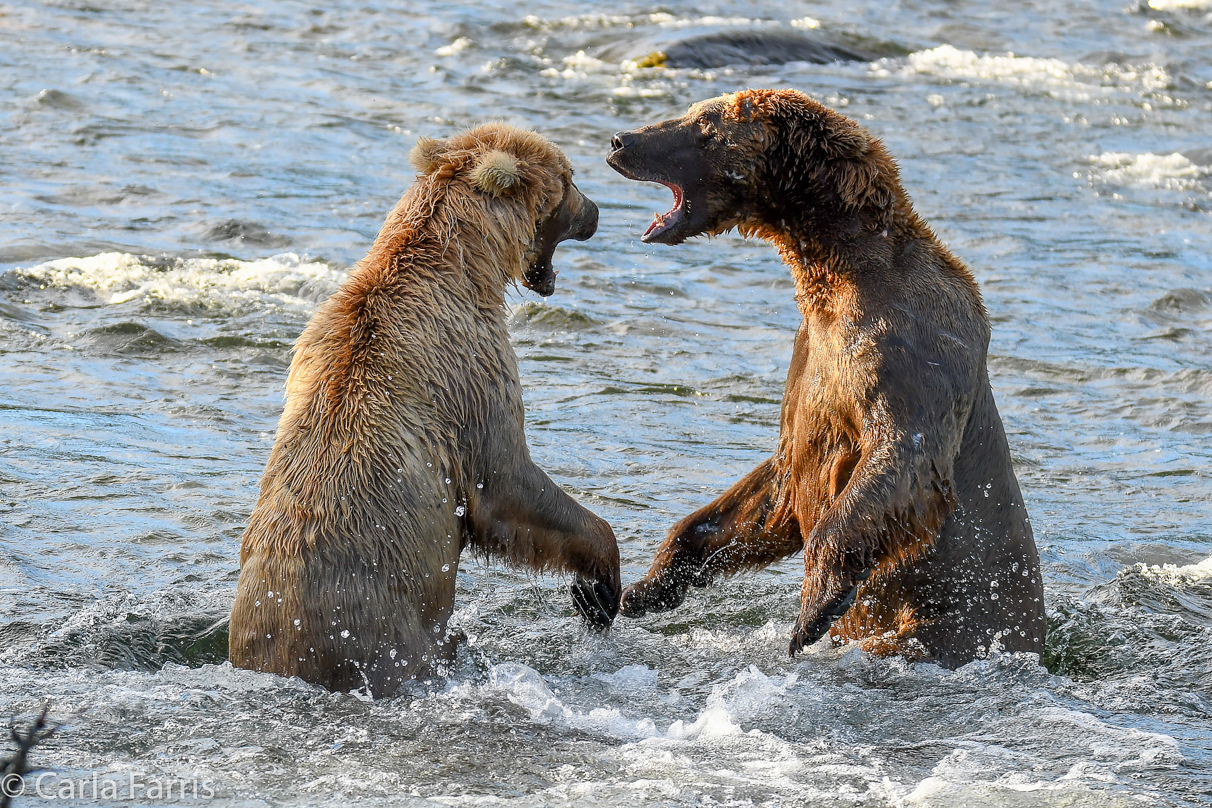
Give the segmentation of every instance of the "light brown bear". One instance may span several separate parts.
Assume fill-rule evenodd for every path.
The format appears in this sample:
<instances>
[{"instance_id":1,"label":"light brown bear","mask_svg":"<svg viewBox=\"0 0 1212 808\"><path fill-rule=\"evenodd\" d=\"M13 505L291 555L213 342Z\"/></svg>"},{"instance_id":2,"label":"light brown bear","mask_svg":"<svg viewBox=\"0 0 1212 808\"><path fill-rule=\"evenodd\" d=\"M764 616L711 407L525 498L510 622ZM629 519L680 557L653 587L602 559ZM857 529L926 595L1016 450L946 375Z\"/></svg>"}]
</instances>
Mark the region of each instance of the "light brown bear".
<instances>
[{"instance_id":1,"label":"light brown bear","mask_svg":"<svg viewBox=\"0 0 1212 808\"><path fill-rule=\"evenodd\" d=\"M752 90L695 104L685 116L614 136L610 165L632 179L663 183L673 190L676 205L648 228L643 241L669 244L734 228L774 243L793 276L803 320L796 337L783 400L779 442L775 454L710 504L677 523L660 546L647 576L623 593L622 614L632 617L680 605L689 586L705 586L730 573L762 567L803 550L805 571L800 614L789 646L792 655L830 631L835 642L860 641L867 650L958 666L998 646L1009 651L1041 652L1046 630L1039 560L987 374L988 319L974 278L914 212L893 162L880 142L852 121L793 90Z\"/></svg>"},{"instance_id":2,"label":"light brown bear","mask_svg":"<svg viewBox=\"0 0 1212 808\"><path fill-rule=\"evenodd\" d=\"M573 604L593 626L608 627L618 608L619 552L609 524L575 502L531 461L524 433L522 390L505 320L504 290L517 279L546 296L554 290L553 252L560 240L590 238L597 228L597 207L574 186L570 164L556 146L534 133L499 124L482 126L444 141L421 139L411 156L421 174L388 217L368 256L356 266L343 286L319 308L296 344L287 385L287 400L242 547L240 576L230 622L230 659L238 667L295 676L337 691L365 686L376 696L388 694L453 652L446 625L453 610L459 558L466 546L526 568L574 573Z\"/></svg>"}]
</instances>

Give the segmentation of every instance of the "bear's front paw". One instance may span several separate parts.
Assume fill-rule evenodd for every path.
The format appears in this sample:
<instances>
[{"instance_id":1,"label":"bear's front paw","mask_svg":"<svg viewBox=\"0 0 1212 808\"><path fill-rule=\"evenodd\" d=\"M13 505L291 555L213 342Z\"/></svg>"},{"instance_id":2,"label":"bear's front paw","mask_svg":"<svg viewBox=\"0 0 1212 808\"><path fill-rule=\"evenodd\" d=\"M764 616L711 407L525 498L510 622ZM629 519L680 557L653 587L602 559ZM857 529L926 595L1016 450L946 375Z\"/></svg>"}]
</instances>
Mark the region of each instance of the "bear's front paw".
<instances>
[{"instance_id":1,"label":"bear's front paw","mask_svg":"<svg viewBox=\"0 0 1212 808\"><path fill-rule=\"evenodd\" d=\"M661 612L676 608L684 601L685 587L665 586L645 580L635 583L624 591L620 611L623 616L630 618L638 618L650 612Z\"/></svg>"},{"instance_id":2,"label":"bear's front paw","mask_svg":"<svg viewBox=\"0 0 1212 808\"><path fill-rule=\"evenodd\" d=\"M608 583L601 581L594 581L577 575L576 581L569 588L574 607L592 630L604 631L609 628L614 618L618 614L620 602L616 589Z\"/></svg>"},{"instance_id":3,"label":"bear's front paw","mask_svg":"<svg viewBox=\"0 0 1212 808\"><path fill-rule=\"evenodd\" d=\"M803 608L792 635L789 647L789 656L794 656L804 648L820 639L828 632L833 622L845 614L855 601L858 588L857 583L839 597L832 598L822 606L815 608L808 604Z\"/></svg>"}]
</instances>

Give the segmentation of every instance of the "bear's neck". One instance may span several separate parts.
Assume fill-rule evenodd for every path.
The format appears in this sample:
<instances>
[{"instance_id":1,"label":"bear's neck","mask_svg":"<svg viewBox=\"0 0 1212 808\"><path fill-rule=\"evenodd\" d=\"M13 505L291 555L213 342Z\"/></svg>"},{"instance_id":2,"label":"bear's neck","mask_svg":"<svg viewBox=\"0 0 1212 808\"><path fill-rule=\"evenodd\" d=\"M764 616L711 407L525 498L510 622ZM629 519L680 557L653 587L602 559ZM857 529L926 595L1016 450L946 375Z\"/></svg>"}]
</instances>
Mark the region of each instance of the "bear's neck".
<instances>
[{"instance_id":1,"label":"bear's neck","mask_svg":"<svg viewBox=\"0 0 1212 808\"><path fill-rule=\"evenodd\" d=\"M776 224L763 227L761 235L775 246L790 271L796 286L796 301L805 318L835 308L856 284L870 285L870 281L879 276L887 277L901 232L886 227L872 233L868 227L852 233L834 233L822 239L818 227L780 218Z\"/></svg>"},{"instance_id":2,"label":"bear's neck","mask_svg":"<svg viewBox=\"0 0 1212 808\"><path fill-rule=\"evenodd\" d=\"M355 271L362 285L369 287L385 287L403 282L409 284L424 283L457 289L479 308L485 310L504 309L506 287L520 275L526 246L508 235L463 221L451 212L451 206L433 205L427 212L422 205L404 205L410 199L406 196L387 221L371 250Z\"/></svg>"},{"instance_id":3,"label":"bear's neck","mask_svg":"<svg viewBox=\"0 0 1212 808\"><path fill-rule=\"evenodd\" d=\"M934 243L933 236L907 205L897 204L892 211L857 211L844 214L803 206L793 210L784 209L767 212L755 233L774 244L795 280L797 304L805 318L837 308L858 284L865 288L894 285L903 280L895 265L895 258L911 241Z\"/></svg>"}]
</instances>

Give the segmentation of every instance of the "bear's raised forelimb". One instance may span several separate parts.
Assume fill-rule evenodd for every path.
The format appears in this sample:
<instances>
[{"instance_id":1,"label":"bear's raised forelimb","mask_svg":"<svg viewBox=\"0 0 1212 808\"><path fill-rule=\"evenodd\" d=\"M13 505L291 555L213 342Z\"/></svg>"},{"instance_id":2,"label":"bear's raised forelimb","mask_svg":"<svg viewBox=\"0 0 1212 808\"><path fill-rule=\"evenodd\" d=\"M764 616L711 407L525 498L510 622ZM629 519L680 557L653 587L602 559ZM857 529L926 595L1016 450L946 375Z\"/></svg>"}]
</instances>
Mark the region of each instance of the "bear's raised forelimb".
<instances>
[{"instance_id":1,"label":"bear's raised forelimb","mask_svg":"<svg viewBox=\"0 0 1212 808\"><path fill-rule=\"evenodd\" d=\"M528 458L503 475L491 475L470 505L471 543L476 549L521 567L539 570L556 570L574 574L576 579L571 588L573 603L578 612L593 628L607 628L618 612L621 588L619 552L615 536L608 523L582 506L560 488Z\"/></svg>"},{"instance_id":2,"label":"bear's raised forelimb","mask_svg":"<svg viewBox=\"0 0 1212 808\"><path fill-rule=\"evenodd\" d=\"M803 543L799 525L788 508L780 507L778 473L772 458L762 463L711 503L676 523L657 550L648 574L624 593L620 612L629 617L676 608L683 601L688 586L707 586L717 578L745 570L759 569L801 551Z\"/></svg>"},{"instance_id":3,"label":"bear's raised forelimb","mask_svg":"<svg viewBox=\"0 0 1212 808\"><path fill-rule=\"evenodd\" d=\"M892 402L879 395L867 415L868 431L860 443L860 456L844 486L813 525L806 514L800 515L801 524L812 524L805 542L805 576L801 598L801 611L791 637L789 652L792 656L827 633L834 621L846 614L863 584L880 564L904 565L930 552L944 520L954 506L951 476L958 440L950 436L960 430L949 427L967 413L963 396L947 402L951 411L932 414L926 402ZM904 410L914 410L915 418L906 417Z\"/></svg>"}]
</instances>

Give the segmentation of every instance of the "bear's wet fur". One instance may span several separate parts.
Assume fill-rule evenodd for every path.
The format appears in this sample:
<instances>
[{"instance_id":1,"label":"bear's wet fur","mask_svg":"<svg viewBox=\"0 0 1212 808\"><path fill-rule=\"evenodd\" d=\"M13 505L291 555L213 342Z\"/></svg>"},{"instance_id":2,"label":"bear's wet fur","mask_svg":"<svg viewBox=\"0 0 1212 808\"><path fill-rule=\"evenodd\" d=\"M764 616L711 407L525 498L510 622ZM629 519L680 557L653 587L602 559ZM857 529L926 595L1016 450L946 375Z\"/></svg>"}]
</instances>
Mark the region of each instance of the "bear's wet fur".
<instances>
[{"instance_id":1,"label":"bear's wet fur","mask_svg":"<svg viewBox=\"0 0 1212 808\"><path fill-rule=\"evenodd\" d=\"M235 666L300 678L336 690L365 687L376 696L390 694L409 678L428 674L454 650L446 627L453 608L460 553L467 547L529 569L573 573L573 604L594 626L608 626L619 605L619 554L611 527L565 494L531 460L524 435L522 392L505 318L504 290L518 280L547 295L555 288L551 257L559 240L589 238L596 229L597 209L573 184L571 166L557 147L535 133L498 124L479 127L445 140L421 139L411 156L421 174L388 217L370 252L333 296L320 306L297 342L287 384L287 399L262 482L260 497L244 534L240 576L230 624L230 657Z\"/></svg>"},{"instance_id":2,"label":"bear's wet fur","mask_svg":"<svg viewBox=\"0 0 1212 808\"><path fill-rule=\"evenodd\" d=\"M957 666L994 650L1042 652L1046 629L1039 559L987 374L988 318L975 280L916 213L901 186L896 165L881 143L856 123L793 90L751 90L695 104L685 116L614 136L610 165L632 179L659 182L674 190L675 208L657 218L644 237L645 242L676 244L695 235L737 230L773 243L793 275L801 316L786 384L776 453L713 502L675 524L655 554L649 573L624 593L622 613L631 617L678 606L690 586L704 586L737 571L756 569L803 551L805 566L800 613L789 644L792 655L829 632L836 644L854 640L870 651Z\"/></svg>"}]
</instances>

